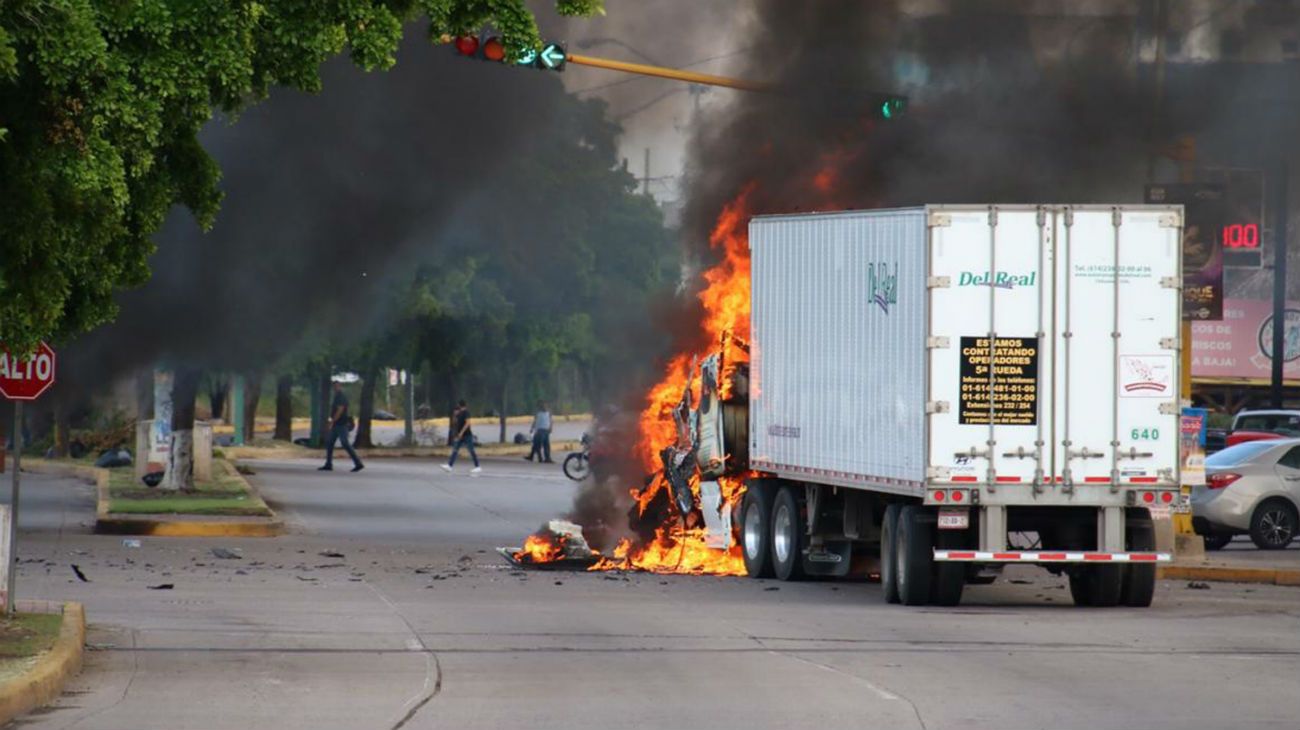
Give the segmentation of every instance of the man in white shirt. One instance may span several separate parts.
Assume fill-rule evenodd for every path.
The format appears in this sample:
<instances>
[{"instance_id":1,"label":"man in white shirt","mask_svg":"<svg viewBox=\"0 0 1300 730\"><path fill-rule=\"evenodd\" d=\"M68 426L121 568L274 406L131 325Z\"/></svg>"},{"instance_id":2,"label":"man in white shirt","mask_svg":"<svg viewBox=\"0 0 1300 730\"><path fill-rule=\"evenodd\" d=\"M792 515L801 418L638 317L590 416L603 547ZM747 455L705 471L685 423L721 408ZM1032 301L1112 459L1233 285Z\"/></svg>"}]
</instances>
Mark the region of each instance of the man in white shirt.
<instances>
[{"instance_id":1,"label":"man in white shirt","mask_svg":"<svg viewBox=\"0 0 1300 730\"><path fill-rule=\"evenodd\" d=\"M532 436L532 446L529 456L523 457L531 462L536 455L541 463L553 463L551 456L550 434L552 427L552 417L545 401L540 401L530 429Z\"/></svg>"}]
</instances>

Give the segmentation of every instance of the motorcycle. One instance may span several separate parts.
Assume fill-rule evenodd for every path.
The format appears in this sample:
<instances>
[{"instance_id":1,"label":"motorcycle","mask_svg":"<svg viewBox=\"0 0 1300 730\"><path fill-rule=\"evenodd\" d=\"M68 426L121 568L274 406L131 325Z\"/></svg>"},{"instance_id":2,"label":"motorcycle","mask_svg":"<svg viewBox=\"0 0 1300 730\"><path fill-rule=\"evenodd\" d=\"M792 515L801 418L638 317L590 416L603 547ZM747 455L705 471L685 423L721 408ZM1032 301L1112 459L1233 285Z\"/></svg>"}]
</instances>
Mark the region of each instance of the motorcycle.
<instances>
[{"instance_id":1,"label":"motorcycle","mask_svg":"<svg viewBox=\"0 0 1300 730\"><path fill-rule=\"evenodd\" d=\"M562 466L565 475L575 481L583 481L591 475L591 466L590 462L591 450L591 437L587 434L583 434L581 441L582 446L581 451L569 454L565 459Z\"/></svg>"}]
</instances>

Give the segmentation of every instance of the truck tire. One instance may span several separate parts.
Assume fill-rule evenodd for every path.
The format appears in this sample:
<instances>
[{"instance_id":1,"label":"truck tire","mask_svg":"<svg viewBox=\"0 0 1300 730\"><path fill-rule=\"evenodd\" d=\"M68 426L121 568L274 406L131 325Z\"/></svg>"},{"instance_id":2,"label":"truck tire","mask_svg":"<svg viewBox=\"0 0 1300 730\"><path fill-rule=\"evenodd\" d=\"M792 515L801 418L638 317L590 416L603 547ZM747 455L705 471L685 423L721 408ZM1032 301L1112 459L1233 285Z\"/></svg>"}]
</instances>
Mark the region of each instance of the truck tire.
<instances>
[{"instance_id":1,"label":"truck tire","mask_svg":"<svg viewBox=\"0 0 1300 730\"><path fill-rule=\"evenodd\" d=\"M898 516L902 506L893 502L886 506L882 520L880 550L880 574L883 593L886 602L892 604L899 603L899 599L897 575L897 542Z\"/></svg>"},{"instance_id":2,"label":"truck tire","mask_svg":"<svg viewBox=\"0 0 1300 730\"><path fill-rule=\"evenodd\" d=\"M900 511L898 521L896 561L899 598L904 605L913 606L924 605L929 602L931 594L931 579L933 563L933 542L931 525L927 521L923 508L917 505L906 505Z\"/></svg>"},{"instance_id":3,"label":"truck tire","mask_svg":"<svg viewBox=\"0 0 1300 730\"><path fill-rule=\"evenodd\" d=\"M1121 604L1132 607L1150 607L1153 598L1156 584L1156 565L1151 563L1131 563L1124 567L1121 595ZM1156 549L1154 528L1149 512L1144 509L1131 511L1126 526L1126 541L1128 549L1132 552L1150 552Z\"/></svg>"},{"instance_id":4,"label":"truck tire","mask_svg":"<svg viewBox=\"0 0 1300 730\"><path fill-rule=\"evenodd\" d=\"M1283 550L1292 542L1300 528L1298 528L1297 510L1283 498L1273 498L1265 501L1256 508L1252 516L1250 526L1250 536L1256 547L1262 550Z\"/></svg>"},{"instance_id":5,"label":"truck tire","mask_svg":"<svg viewBox=\"0 0 1300 730\"><path fill-rule=\"evenodd\" d=\"M1113 607L1119 605L1123 586L1123 572L1119 564L1082 565L1078 572L1070 576L1070 590L1076 606Z\"/></svg>"},{"instance_id":6,"label":"truck tire","mask_svg":"<svg viewBox=\"0 0 1300 730\"><path fill-rule=\"evenodd\" d=\"M742 547L744 562L748 576L752 578L772 578L773 572L770 543L772 502L771 489L764 488L765 485L752 484L747 488L743 498L740 518Z\"/></svg>"},{"instance_id":7,"label":"truck tire","mask_svg":"<svg viewBox=\"0 0 1300 730\"><path fill-rule=\"evenodd\" d=\"M967 567L965 563L943 561L934 563L934 573L931 599L934 604L940 606L955 606L960 603L966 580ZM957 549L968 547L964 543L965 532L949 531L937 531L935 541L940 549Z\"/></svg>"},{"instance_id":8,"label":"truck tire","mask_svg":"<svg viewBox=\"0 0 1300 730\"><path fill-rule=\"evenodd\" d=\"M775 498L771 513L770 553L775 577L783 581L800 580L803 576L804 526L794 488L788 485L780 488Z\"/></svg>"}]
</instances>

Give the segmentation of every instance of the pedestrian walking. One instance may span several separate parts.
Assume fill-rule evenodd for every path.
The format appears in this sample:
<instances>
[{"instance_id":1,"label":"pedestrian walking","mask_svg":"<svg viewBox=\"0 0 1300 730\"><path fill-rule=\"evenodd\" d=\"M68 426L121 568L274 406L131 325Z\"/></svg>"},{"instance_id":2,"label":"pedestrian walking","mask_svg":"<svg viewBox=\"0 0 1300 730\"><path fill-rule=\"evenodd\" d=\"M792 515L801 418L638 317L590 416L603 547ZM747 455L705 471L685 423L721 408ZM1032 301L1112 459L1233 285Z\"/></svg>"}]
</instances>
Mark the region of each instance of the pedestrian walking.
<instances>
[{"instance_id":1,"label":"pedestrian walking","mask_svg":"<svg viewBox=\"0 0 1300 730\"><path fill-rule=\"evenodd\" d=\"M456 460L462 446L467 447L474 464L471 473L476 475L482 472L475 450L474 439L470 423L471 415L465 400L460 400L456 409L452 415L453 449L448 463L439 466L449 473L453 471Z\"/></svg>"},{"instance_id":2,"label":"pedestrian walking","mask_svg":"<svg viewBox=\"0 0 1300 730\"><path fill-rule=\"evenodd\" d=\"M532 445L529 455L524 457L531 462L535 456L543 463L554 463L551 457L550 435L552 428L552 416L545 401L539 401L538 410L535 415L530 430L532 437Z\"/></svg>"},{"instance_id":3,"label":"pedestrian walking","mask_svg":"<svg viewBox=\"0 0 1300 730\"><path fill-rule=\"evenodd\" d=\"M329 419L326 430L327 434L326 459L325 464L318 470L327 471L333 471L332 459L335 442L340 442L355 464L351 472L358 472L365 467L357 455L349 439L349 434L352 430L354 422L349 412L349 402L343 390L342 383L336 381L333 386L334 392Z\"/></svg>"}]
</instances>

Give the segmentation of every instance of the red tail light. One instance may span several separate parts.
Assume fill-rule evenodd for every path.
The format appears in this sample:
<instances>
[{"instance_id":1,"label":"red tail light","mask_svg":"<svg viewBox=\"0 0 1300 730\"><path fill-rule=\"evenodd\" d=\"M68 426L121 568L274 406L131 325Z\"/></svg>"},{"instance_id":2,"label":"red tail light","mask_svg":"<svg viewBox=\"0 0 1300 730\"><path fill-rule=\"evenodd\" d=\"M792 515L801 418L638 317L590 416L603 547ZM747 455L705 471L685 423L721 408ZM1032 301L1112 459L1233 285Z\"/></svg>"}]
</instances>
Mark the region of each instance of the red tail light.
<instances>
[{"instance_id":1,"label":"red tail light","mask_svg":"<svg viewBox=\"0 0 1300 730\"><path fill-rule=\"evenodd\" d=\"M1221 489L1226 487L1241 478L1241 474L1231 473L1216 473L1207 476L1207 487L1210 489Z\"/></svg>"}]
</instances>

